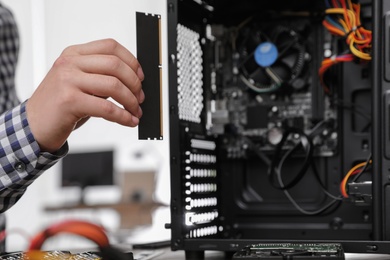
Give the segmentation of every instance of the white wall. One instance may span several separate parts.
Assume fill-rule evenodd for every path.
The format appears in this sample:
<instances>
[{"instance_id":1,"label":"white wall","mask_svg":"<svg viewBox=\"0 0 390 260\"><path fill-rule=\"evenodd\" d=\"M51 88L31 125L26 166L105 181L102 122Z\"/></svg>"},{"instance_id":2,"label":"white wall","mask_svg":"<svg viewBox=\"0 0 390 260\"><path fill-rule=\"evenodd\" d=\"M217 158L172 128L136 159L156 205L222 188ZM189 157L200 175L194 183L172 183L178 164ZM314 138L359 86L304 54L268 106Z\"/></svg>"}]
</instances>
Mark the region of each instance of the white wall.
<instances>
[{"instance_id":1,"label":"white wall","mask_svg":"<svg viewBox=\"0 0 390 260\"><path fill-rule=\"evenodd\" d=\"M140 1L132 0L66 0L33 0L27 1L13 0L2 1L13 10L19 24L22 42L21 55L17 75L17 85L19 97L23 100L29 97L34 89L63 49L69 45L81 43L103 38L113 38L117 40L136 55L136 45L135 12L139 11L162 15L163 41L163 50L166 50L166 16L165 1L147 0ZM148 170L152 169L157 171L157 184L156 197L160 202L169 203L169 151L167 91L167 54L163 52L163 103L164 131L165 135L163 141L137 141L137 129L131 129L99 119L92 119L82 128L78 130L69 138L70 152L84 150L111 148L115 150L115 164L117 172L137 170ZM51 217L43 210L46 205L57 205L77 197L78 193L74 190L64 190L60 188L60 164L49 170L34 183L18 203L7 212L9 230L22 230L31 236L49 223L69 215L58 215ZM169 239L169 231L164 230L163 225L169 222L169 209L156 210L156 220L148 232L156 232L154 238ZM24 250L27 242L24 236L10 234L8 241L8 250ZM100 220L112 228L116 228L118 219L106 213ZM113 200L118 198L118 190L106 190L95 191L96 196L103 192L104 196L98 197L109 197ZM144 240L150 239L150 233L143 232L135 239ZM134 155L137 151L144 154L141 160L136 159ZM96 214L92 214L95 219Z\"/></svg>"}]
</instances>

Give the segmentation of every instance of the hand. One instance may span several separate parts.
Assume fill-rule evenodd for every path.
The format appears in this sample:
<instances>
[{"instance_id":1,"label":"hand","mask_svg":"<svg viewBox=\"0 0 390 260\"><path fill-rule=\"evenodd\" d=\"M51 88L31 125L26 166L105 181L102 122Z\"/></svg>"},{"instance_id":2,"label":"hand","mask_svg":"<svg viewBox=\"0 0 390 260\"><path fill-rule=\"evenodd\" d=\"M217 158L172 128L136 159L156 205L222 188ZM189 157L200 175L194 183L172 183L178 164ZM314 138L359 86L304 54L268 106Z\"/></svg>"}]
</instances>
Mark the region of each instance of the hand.
<instances>
[{"instance_id":1,"label":"hand","mask_svg":"<svg viewBox=\"0 0 390 260\"><path fill-rule=\"evenodd\" d=\"M141 84L144 77L141 67L136 58L125 48L117 42L111 39L106 39L67 47L54 64L42 82L27 102L26 108L28 121L32 132L42 151L52 152L58 150L66 141L72 131L91 117L100 117L125 126L134 127L138 125L142 112L140 105L145 99ZM109 97L116 101L120 106L106 99Z\"/></svg>"}]
</instances>

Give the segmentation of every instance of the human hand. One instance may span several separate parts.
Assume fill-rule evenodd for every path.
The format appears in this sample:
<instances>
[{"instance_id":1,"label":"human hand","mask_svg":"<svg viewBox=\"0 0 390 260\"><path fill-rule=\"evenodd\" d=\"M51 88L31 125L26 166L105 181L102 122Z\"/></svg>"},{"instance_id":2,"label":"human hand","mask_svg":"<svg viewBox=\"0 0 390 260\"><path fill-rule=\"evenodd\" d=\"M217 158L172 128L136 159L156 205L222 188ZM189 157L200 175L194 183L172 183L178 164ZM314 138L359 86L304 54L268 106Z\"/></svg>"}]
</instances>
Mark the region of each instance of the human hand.
<instances>
[{"instance_id":1,"label":"human hand","mask_svg":"<svg viewBox=\"0 0 390 260\"><path fill-rule=\"evenodd\" d=\"M140 105L145 98L141 83L144 78L142 69L136 58L125 48L113 39L104 39L83 44L71 46L65 49L55 62L46 76L26 104L27 117L32 132L42 151L54 152L64 144L73 130L83 123L90 117L99 117L125 126L134 127L138 125L142 112ZM109 96L119 104L112 103L108 98Z\"/></svg>"}]
</instances>

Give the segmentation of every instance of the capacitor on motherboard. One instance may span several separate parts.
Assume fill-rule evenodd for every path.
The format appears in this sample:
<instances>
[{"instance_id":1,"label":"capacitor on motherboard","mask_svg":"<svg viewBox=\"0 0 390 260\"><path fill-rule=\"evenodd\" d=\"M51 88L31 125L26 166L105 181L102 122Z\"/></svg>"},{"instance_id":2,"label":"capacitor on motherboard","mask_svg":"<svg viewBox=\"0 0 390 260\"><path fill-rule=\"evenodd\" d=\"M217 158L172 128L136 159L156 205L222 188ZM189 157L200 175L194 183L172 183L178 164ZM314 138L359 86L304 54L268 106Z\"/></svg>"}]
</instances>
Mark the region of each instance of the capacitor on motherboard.
<instances>
[{"instance_id":1,"label":"capacitor on motherboard","mask_svg":"<svg viewBox=\"0 0 390 260\"><path fill-rule=\"evenodd\" d=\"M277 127L271 127L273 128L269 129L267 136L268 141L270 144L275 145L279 144L283 137L283 132L281 128Z\"/></svg>"}]
</instances>

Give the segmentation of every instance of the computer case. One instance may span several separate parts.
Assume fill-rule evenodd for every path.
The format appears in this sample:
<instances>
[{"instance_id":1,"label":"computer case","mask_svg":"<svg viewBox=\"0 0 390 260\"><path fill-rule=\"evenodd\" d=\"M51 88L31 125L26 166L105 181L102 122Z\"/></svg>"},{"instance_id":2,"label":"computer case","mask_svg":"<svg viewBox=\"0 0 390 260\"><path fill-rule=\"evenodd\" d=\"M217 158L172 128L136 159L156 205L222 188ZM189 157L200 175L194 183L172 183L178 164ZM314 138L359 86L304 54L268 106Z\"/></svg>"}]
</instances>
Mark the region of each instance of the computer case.
<instances>
[{"instance_id":1,"label":"computer case","mask_svg":"<svg viewBox=\"0 0 390 260\"><path fill-rule=\"evenodd\" d=\"M171 191L171 246L173 250L185 250L188 258L201 259L205 250L215 250L233 253L249 244L268 242L332 242L341 243L345 252L390 254L390 106L390 29L390 1L384 0L335 1L329 0L273 1L247 0L167 0L168 29ZM345 19L350 22L352 18L341 13L327 19L327 9L338 7L342 11L359 5L359 24L341 36L324 25L324 20L340 30L339 20ZM350 52L358 49L350 46L349 35L362 28L367 35L372 32L372 40L359 49L362 53ZM326 58L332 64L323 71Z\"/></svg>"}]
</instances>

